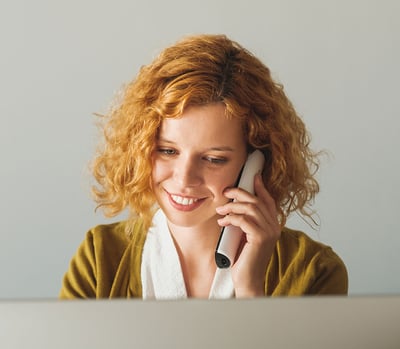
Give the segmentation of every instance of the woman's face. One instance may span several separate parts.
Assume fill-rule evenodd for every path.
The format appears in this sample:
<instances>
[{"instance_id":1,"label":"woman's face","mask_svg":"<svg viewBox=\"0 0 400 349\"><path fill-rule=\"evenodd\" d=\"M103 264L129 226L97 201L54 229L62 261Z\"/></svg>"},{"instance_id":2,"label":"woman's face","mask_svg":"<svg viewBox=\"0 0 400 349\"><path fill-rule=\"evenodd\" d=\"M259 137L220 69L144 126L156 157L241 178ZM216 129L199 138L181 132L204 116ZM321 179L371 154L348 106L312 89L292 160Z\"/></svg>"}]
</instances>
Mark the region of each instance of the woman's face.
<instances>
[{"instance_id":1,"label":"woman's face","mask_svg":"<svg viewBox=\"0 0 400 349\"><path fill-rule=\"evenodd\" d=\"M166 215L169 222L176 226L189 227L194 227L209 223L216 224L217 215L215 208L227 202L223 194L225 188L234 186L241 168L246 160L246 146L240 121L236 119L228 119L225 115L225 106L221 103L202 106L195 106L187 108L180 118L172 119L165 119L162 123L153 155L153 166L152 179L154 191L159 205Z\"/></svg>"}]
</instances>

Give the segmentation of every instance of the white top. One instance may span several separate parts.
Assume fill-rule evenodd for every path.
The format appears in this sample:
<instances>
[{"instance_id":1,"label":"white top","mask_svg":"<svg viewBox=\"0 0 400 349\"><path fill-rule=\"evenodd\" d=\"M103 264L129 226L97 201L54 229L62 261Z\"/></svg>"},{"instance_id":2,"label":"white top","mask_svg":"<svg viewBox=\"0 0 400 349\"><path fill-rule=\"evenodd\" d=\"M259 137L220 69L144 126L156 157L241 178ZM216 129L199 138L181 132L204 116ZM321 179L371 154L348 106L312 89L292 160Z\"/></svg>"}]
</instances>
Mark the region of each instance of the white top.
<instances>
[{"instance_id":1,"label":"white top","mask_svg":"<svg viewBox=\"0 0 400 349\"><path fill-rule=\"evenodd\" d=\"M141 272L142 290L143 299L182 299L187 298L187 293L179 258L177 251L168 227L166 217L160 208L156 213L153 219L153 225L149 230L147 234L142 256ZM221 269L217 268L209 295L209 299L225 299L234 297L234 289L231 274L231 269Z\"/></svg>"}]
</instances>

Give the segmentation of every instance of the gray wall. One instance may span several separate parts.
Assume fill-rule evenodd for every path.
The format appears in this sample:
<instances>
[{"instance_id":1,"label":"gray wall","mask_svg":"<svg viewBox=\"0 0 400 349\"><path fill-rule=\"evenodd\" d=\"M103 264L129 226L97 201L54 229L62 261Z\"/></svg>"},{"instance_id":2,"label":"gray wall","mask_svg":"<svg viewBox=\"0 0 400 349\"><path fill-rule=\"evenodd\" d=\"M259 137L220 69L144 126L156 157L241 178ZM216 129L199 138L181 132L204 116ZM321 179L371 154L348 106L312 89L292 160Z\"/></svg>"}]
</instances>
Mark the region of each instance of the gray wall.
<instances>
[{"instance_id":1,"label":"gray wall","mask_svg":"<svg viewBox=\"0 0 400 349\"><path fill-rule=\"evenodd\" d=\"M313 134L313 147L329 150L331 157L325 158L320 172L321 192L315 205L321 219L321 229L314 231L295 216L288 224L306 231L314 238L333 246L348 266L351 294L400 293L400 235L397 230L400 168L399 163L399 103L400 22L398 18L400 7L398 0L301 1L265 0L230 1L225 0L137 2L124 0L3 1L0 6L1 53L0 58L0 196L0 298L56 297L70 258L90 227L106 220L99 213L95 214L89 191L91 179L87 169L96 143L95 112L104 112L120 86L134 76L141 65L148 62L164 47L186 34L199 33L226 33L259 56L286 87L287 92Z\"/></svg>"}]
</instances>

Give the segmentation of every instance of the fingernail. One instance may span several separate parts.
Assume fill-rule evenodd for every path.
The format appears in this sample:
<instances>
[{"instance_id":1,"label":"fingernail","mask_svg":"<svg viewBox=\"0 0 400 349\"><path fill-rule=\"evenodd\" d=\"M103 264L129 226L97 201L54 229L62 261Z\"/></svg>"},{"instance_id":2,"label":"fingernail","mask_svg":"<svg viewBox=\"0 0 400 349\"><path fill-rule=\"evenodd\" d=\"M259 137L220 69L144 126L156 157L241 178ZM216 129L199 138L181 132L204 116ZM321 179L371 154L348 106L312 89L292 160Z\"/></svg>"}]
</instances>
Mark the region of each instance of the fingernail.
<instances>
[{"instance_id":1,"label":"fingernail","mask_svg":"<svg viewBox=\"0 0 400 349\"><path fill-rule=\"evenodd\" d=\"M217 223L221 226L225 225L224 224L224 218L221 218L217 220Z\"/></svg>"},{"instance_id":2,"label":"fingernail","mask_svg":"<svg viewBox=\"0 0 400 349\"><path fill-rule=\"evenodd\" d=\"M222 206L218 207L216 207L216 212L220 214L223 214L224 212L224 207Z\"/></svg>"}]
</instances>

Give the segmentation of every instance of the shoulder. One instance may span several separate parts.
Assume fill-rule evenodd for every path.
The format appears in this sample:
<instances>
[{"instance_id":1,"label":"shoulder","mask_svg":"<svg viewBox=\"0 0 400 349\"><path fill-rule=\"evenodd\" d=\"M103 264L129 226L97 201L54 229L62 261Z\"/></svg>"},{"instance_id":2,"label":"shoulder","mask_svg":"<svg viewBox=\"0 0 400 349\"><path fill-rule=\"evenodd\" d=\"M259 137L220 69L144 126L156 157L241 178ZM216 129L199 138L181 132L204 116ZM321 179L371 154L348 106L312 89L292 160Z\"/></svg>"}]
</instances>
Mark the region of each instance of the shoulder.
<instances>
[{"instance_id":1,"label":"shoulder","mask_svg":"<svg viewBox=\"0 0 400 349\"><path fill-rule=\"evenodd\" d=\"M123 221L107 224L98 225L89 230L83 243L86 247L87 251L91 250L96 259L97 263L104 266L108 266L112 268L116 268L125 252L132 246L139 250L143 249L144 242L146 234L142 228L142 220L140 219L129 221Z\"/></svg>"},{"instance_id":2,"label":"shoulder","mask_svg":"<svg viewBox=\"0 0 400 349\"><path fill-rule=\"evenodd\" d=\"M86 241L91 244L96 248L97 247L108 250L109 249L115 250L124 249L130 244L134 241L138 240L140 235L143 235L142 224L142 220L138 219L133 221L121 221L109 224L98 225L92 228L87 232L86 237Z\"/></svg>"},{"instance_id":3,"label":"shoulder","mask_svg":"<svg viewBox=\"0 0 400 349\"><path fill-rule=\"evenodd\" d=\"M142 228L141 220L131 222L125 221L95 226L87 232L86 236L78 248L63 279L63 283L59 298L108 298L113 287L124 256L130 256L131 247L135 244L135 255L140 258L140 251L143 247L145 233Z\"/></svg>"},{"instance_id":4,"label":"shoulder","mask_svg":"<svg viewBox=\"0 0 400 349\"><path fill-rule=\"evenodd\" d=\"M278 248L282 249L282 252L299 255L305 256L307 255L311 257L312 255L320 253L328 253L328 254L332 251L331 247L324 244L313 239L302 231L295 230L285 227L282 231L281 237L278 243Z\"/></svg>"},{"instance_id":5,"label":"shoulder","mask_svg":"<svg viewBox=\"0 0 400 349\"><path fill-rule=\"evenodd\" d=\"M127 221L122 221L120 222L114 222L116 223L98 225L92 228L87 232L86 237L86 242L94 246L99 247L97 246L106 247L112 245L113 248L118 247L126 247L129 243L130 239L128 233L126 232L127 226Z\"/></svg>"},{"instance_id":6,"label":"shoulder","mask_svg":"<svg viewBox=\"0 0 400 349\"><path fill-rule=\"evenodd\" d=\"M306 294L319 294L323 293L336 294L342 294L347 293L348 281L346 268L342 260L331 247L315 240L302 232L284 227L281 237L277 244L274 255L271 261L270 270L270 274L280 274L279 281L284 286L287 292Z\"/></svg>"},{"instance_id":7,"label":"shoulder","mask_svg":"<svg viewBox=\"0 0 400 349\"><path fill-rule=\"evenodd\" d=\"M279 253L282 257L286 257L293 261L294 260L302 261L304 267L304 263L318 262L321 267L321 263L344 265L341 259L333 250L330 246L315 240L303 232L285 227L282 232L282 234L277 246Z\"/></svg>"}]
</instances>

